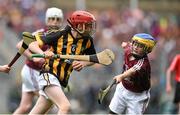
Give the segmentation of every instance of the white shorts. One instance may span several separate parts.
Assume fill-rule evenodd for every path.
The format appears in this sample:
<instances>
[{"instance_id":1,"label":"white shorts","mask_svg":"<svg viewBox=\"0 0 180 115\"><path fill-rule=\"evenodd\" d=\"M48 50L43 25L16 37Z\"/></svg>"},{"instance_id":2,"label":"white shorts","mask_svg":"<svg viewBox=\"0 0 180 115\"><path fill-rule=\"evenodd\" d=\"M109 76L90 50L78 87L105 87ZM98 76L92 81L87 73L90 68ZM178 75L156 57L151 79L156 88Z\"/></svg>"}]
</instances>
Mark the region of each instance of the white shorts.
<instances>
[{"instance_id":1,"label":"white shorts","mask_svg":"<svg viewBox=\"0 0 180 115\"><path fill-rule=\"evenodd\" d=\"M39 71L36 70L31 68L25 64L22 69L21 73L22 79L22 92L32 92L40 90L39 89L38 82L37 81L37 77L39 77Z\"/></svg>"},{"instance_id":2,"label":"white shorts","mask_svg":"<svg viewBox=\"0 0 180 115\"><path fill-rule=\"evenodd\" d=\"M141 93L135 93L130 91L125 88L124 87L122 84L123 83L119 83L116 88L115 94L114 95L110 103L109 107L111 111L116 113L119 114L117 113L122 114L122 113L133 114L143 114L145 110L146 109L149 102L150 96L150 91L148 90L149 91L144 91Z\"/></svg>"},{"instance_id":3,"label":"white shorts","mask_svg":"<svg viewBox=\"0 0 180 115\"><path fill-rule=\"evenodd\" d=\"M39 87L40 89L39 94L44 96L44 97L48 99L48 97L45 92L44 89L45 87L51 85L55 85L61 87L59 80L52 74L48 73L44 73L42 74L37 78L38 80Z\"/></svg>"}]
</instances>

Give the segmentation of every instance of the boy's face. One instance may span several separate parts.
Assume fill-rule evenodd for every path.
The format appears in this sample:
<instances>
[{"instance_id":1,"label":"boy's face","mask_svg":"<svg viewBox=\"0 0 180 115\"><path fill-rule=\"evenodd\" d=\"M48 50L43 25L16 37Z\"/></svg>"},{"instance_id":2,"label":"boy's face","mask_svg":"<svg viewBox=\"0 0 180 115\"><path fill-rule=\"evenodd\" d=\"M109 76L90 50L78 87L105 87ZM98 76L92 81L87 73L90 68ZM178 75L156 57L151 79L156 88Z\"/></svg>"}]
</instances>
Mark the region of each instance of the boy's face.
<instances>
[{"instance_id":1,"label":"boy's face","mask_svg":"<svg viewBox=\"0 0 180 115\"><path fill-rule=\"evenodd\" d=\"M49 18L48 19L47 26L52 28L56 28L55 29L60 27L61 23L62 23L62 19L58 17L51 17Z\"/></svg>"},{"instance_id":2,"label":"boy's face","mask_svg":"<svg viewBox=\"0 0 180 115\"><path fill-rule=\"evenodd\" d=\"M144 49L145 45L137 42L138 41L133 41L132 44L132 53L139 56L144 56L145 53Z\"/></svg>"}]
</instances>

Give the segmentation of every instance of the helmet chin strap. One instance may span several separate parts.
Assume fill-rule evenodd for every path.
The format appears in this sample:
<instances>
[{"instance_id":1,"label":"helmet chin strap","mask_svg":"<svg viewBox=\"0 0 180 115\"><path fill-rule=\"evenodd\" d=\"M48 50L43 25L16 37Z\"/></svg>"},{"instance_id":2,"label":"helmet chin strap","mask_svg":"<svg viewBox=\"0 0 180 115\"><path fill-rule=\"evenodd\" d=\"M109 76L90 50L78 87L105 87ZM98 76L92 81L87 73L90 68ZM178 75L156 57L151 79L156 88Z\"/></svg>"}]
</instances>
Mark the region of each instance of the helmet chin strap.
<instances>
[{"instance_id":1,"label":"helmet chin strap","mask_svg":"<svg viewBox=\"0 0 180 115\"><path fill-rule=\"evenodd\" d=\"M82 33L83 32L81 32L77 29L74 27L73 26L69 19L67 19L67 21L70 25L79 35L84 36ZM93 39L90 35L86 36L91 39ZM84 27L83 26L83 28L84 28Z\"/></svg>"},{"instance_id":2,"label":"helmet chin strap","mask_svg":"<svg viewBox=\"0 0 180 115\"><path fill-rule=\"evenodd\" d=\"M81 32L75 28L73 26L69 19L67 19L67 21L74 30L78 32L78 35L79 33L82 37L83 36Z\"/></svg>"},{"instance_id":3,"label":"helmet chin strap","mask_svg":"<svg viewBox=\"0 0 180 115\"><path fill-rule=\"evenodd\" d=\"M48 30L55 29L57 30L61 27L55 26L48 26Z\"/></svg>"},{"instance_id":4,"label":"helmet chin strap","mask_svg":"<svg viewBox=\"0 0 180 115\"><path fill-rule=\"evenodd\" d=\"M77 29L82 35L85 31L85 25L83 23L83 29L81 30L79 30ZM78 26L79 26L79 25L78 24Z\"/></svg>"},{"instance_id":5,"label":"helmet chin strap","mask_svg":"<svg viewBox=\"0 0 180 115\"><path fill-rule=\"evenodd\" d=\"M145 54L141 56L133 53L131 53L133 56L134 57L137 59L139 59L143 58L146 54L145 52Z\"/></svg>"}]
</instances>

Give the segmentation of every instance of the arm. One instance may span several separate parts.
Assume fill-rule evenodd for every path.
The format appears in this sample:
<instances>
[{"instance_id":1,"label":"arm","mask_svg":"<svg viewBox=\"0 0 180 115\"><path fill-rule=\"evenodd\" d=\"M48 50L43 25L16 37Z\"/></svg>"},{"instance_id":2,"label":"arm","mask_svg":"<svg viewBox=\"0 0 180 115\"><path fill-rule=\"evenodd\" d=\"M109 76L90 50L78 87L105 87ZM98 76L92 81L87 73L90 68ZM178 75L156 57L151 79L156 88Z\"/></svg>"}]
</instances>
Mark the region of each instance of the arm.
<instances>
[{"instance_id":1,"label":"arm","mask_svg":"<svg viewBox=\"0 0 180 115\"><path fill-rule=\"evenodd\" d=\"M135 75L136 70L132 67L131 68L121 74L118 75L113 78L114 80L115 78L117 84L118 83L120 82L125 78L132 76L134 73Z\"/></svg>"},{"instance_id":2,"label":"arm","mask_svg":"<svg viewBox=\"0 0 180 115\"><path fill-rule=\"evenodd\" d=\"M48 58L53 56L54 54L54 53L48 50L44 52L43 51L39 46L38 42L39 43L38 41L34 41L36 42L32 42L29 46L29 49L33 52L38 54L42 54L43 55L44 53L45 57L47 57Z\"/></svg>"},{"instance_id":3,"label":"arm","mask_svg":"<svg viewBox=\"0 0 180 115\"><path fill-rule=\"evenodd\" d=\"M39 46L38 41L34 41L36 42L32 42L29 46L29 49L33 52L39 54L44 54L44 53L40 47Z\"/></svg>"},{"instance_id":4,"label":"arm","mask_svg":"<svg viewBox=\"0 0 180 115\"><path fill-rule=\"evenodd\" d=\"M77 71L81 71L84 67L90 66L94 64L93 62L79 61L73 61L72 65L73 69Z\"/></svg>"},{"instance_id":5,"label":"arm","mask_svg":"<svg viewBox=\"0 0 180 115\"><path fill-rule=\"evenodd\" d=\"M10 69L11 68L7 66L9 65L3 65L1 66L0 67L0 72L2 72L9 73Z\"/></svg>"},{"instance_id":6,"label":"arm","mask_svg":"<svg viewBox=\"0 0 180 115\"><path fill-rule=\"evenodd\" d=\"M172 71L168 68L167 72L166 73L166 92L169 93L170 93L172 89L171 82L171 77Z\"/></svg>"},{"instance_id":7,"label":"arm","mask_svg":"<svg viewBox=\"0 0 180 115\"><path fill-rule=\"evenodd\" d=\"M170 65L171 66L167 69L166 74L166 92L169 93L170 93L172 89L171 84L171 77L173 72L175 72L178 64L178 58L176 55L175 57Z\"/></svg>"}]
</instances>

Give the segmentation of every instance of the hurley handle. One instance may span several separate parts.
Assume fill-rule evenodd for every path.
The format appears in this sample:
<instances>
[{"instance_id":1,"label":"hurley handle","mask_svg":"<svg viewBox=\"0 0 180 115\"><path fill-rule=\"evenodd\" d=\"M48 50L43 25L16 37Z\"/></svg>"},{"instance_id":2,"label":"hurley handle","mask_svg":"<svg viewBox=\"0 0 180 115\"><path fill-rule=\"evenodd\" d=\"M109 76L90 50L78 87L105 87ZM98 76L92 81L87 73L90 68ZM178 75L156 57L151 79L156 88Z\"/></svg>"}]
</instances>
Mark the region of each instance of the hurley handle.
<instances>
[{"instance_id":1,"label":"hurley handle","mask_svg":"<svg viewBox=\"0 0 180 115\"><path fill-rule=\"evenodd\" d=\"M32 54L32 56L30 57L35 58L48 58L43 54ZM57 54L53 55L53 58L59 58L61 57Z\"/></svg>"}]
</instances>

